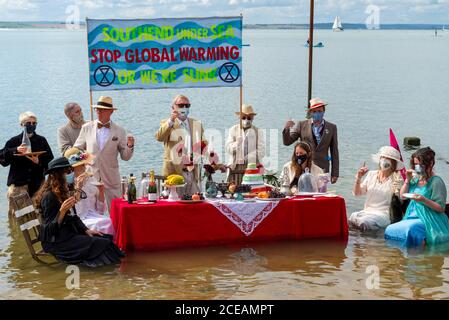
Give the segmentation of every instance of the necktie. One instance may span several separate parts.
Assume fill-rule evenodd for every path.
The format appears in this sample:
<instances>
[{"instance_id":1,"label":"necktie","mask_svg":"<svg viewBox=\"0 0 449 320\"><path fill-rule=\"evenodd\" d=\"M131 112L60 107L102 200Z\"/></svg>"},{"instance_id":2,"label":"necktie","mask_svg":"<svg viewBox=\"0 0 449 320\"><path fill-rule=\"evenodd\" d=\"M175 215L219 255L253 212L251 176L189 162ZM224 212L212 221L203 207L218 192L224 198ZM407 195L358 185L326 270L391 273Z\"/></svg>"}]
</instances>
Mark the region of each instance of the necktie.
<instances>
[{"instance_id":1,"label":"necktie","mask_svg":"<svg viewBox=\"0 0 449 320\"><path fill-rule=\"evenodd\" d=\"M103 124L99 122L97 122L97 128L100 129L103 127L110 128L110 122L109 122L105 124Z\"/></svg>"}]
</instances>

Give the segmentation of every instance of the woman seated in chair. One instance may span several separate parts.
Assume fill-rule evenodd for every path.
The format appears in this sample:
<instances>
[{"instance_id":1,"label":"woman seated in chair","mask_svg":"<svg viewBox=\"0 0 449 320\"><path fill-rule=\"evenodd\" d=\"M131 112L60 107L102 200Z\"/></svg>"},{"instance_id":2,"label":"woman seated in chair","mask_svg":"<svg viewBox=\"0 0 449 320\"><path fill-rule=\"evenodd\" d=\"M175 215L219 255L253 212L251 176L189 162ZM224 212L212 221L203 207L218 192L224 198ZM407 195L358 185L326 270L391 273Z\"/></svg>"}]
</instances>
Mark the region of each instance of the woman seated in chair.
<instances>
[{"instance_id":1,"label":"woman seated in chair","mask_svg":"<svg viewBox=\"0 0 449 320\"><path fill-rule=\"evenodd\" d=\"M39 237L45 252L52 254L60 261L71 264L82 264L89 267L96 267L119 263L124 254L112 241L112 237L108 235L104 235L100 232L88 229L77 215L74 207L79 195L70 196L67 182L73 174L73 169L68 161L64 156L50 161L47 172L48 177L37 193L35 199L36 208L41 209L43 222L41 226Z\"/></svg>"},{"instance_id":2,"label":"woman seated in chair","mask_svg":"<svg viewBox=\"0 0 449 320\"><path fill-rule=\"evenodd\" d=\"M94 156L82 152L76 148L69 148L64 154L74 170L74 177L78 182L78 187L84 191L87 196L87 199L80 199L75 206L77 214L85 225L90 229L96 230L106 234L114 235L114 228L111 219L107 216L104 215L107 208L105 200L104 185L99 182L86 171L86 165L91 164ZM74 181L68 181L69 185Z\"/></svg>"},{"instance_id":3,"label":"woman seated in chair","mask_svg":"<svg viewBox=\"0 0 449 320\"><path fill-rule=\"evenodd\" d=\"M449 241L449 219L445 213L445 209L447 193L446 187L444 182L433 170L435 163L435 153L431 148L427 147L418 150L412 154L410 165L415 170L407 170L407 176L404 184L400 192L402 198L405 194L412 198L402 221L392 224L385 230L385 238L389 240L396 240L407 246L419 246L427 244L435 244Z\"/></svg>"},{"instance_id":4,"label":"woman seated in chair","mask_svg":"<svg viewBox=\"0 0 449 320\"><path fill-rule=\"evenodd\" d=\"M298 142L294 147L292 156L291 161L287 162L284 166L280 177L281 185L281 191L287 195L295 194L297 190L298 181L301 174L308 170L312 175L317 177L319 175L324 173L322 169L313 163L313 152L311 147L308 143L304 142Z\"/></svg>"},{"instance_id":5,"label":"woman seated in chair","mask_svg":"<svg viewBox=\"0 0 449 320\"><path fill-rule=\"evenodd\" d=\"M390 206L392 197L395 192L399 193L399 189L403 183L403 179L398 171L404 169L404 165L400 158L400 152L391 146L383 146L373 158L374 162L379 166L377 170L368 171L366 166L361 167L357 172L353 190L353 195L358 196L366 195L366 198L363 210L352 213L349 219L350 225L363 231L383 229L391 223L390 218ZM366 178L361 182L362 177L367 174Z\"/></svg>"}]
</instances>

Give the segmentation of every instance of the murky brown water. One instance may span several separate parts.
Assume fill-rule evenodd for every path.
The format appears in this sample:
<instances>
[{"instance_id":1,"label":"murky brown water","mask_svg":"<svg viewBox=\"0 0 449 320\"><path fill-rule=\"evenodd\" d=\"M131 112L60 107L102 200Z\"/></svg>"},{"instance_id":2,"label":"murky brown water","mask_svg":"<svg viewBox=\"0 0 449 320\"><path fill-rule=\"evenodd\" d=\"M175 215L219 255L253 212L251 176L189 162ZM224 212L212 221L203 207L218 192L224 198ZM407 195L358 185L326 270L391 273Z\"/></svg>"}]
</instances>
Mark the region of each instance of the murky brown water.
<instances>
[{"instance_id":1,"label":"murky brown water","mask_svg":"<svg viewBox=\"0 0 449 320\"><path fill-rule=\"evenodd\" d=\"M80 268L80 289L70 290L66 288L66 265L51 267L40 265L30 258L24 241L16 226L10 223L9 227L11 239L9 246L2 253L3 264L0 273L0 298L39 299L227 299L373 299L383 298L406 299L449 299L449 272L447 254L448 250L440 248L438 252L422 251L405 251L385 245L382 234L374 234L362 237L355 231L351 231L348 243L333 239L251 244L247 246L226 246L139 253L130 253L119 267L112 267L95 270ZM378 266L380 273L380 289L369 289L372 272L367 274L367 266Z\"/></svg>"}]
</instances>

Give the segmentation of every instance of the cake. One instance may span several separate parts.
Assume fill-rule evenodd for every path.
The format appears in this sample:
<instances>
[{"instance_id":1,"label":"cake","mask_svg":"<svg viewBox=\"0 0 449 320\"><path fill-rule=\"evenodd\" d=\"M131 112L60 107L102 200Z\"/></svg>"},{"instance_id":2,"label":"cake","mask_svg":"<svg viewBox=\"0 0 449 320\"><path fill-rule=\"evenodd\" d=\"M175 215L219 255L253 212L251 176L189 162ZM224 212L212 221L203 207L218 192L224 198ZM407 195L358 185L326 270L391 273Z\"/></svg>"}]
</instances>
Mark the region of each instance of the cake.
<instances>
[{"instance_id":1,"label":"cake","mask_svg":"<svg viewBox=\"0 0 449 320\"><path fill-rule=\"evenodd\" d=\"M261 174L261 170L257 167L256 163L249 163L245 171L242 181L242 185L250 185L251 187L251 191L252 193L256 193L270 190L272 189L264 185L263 175Z\"/></svg>"}]
</instances>

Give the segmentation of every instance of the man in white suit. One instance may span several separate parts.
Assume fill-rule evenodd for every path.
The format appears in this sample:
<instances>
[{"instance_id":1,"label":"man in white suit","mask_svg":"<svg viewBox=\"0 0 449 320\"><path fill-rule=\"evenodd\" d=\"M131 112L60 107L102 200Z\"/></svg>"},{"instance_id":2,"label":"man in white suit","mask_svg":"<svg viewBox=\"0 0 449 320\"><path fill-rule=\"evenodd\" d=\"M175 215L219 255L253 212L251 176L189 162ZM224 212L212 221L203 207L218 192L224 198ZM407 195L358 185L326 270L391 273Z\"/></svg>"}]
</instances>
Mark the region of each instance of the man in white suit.
<instances>
[{"instance_id":1,"label":"man in white suit","mask_svg":"<svg viewBox=\"0 0 449 320\"><path fill-rule=\"evenodd\" d=\"M118 155L120 154L121 159L127 161L132 158L134 150L134 137L126 135L126 130L110 120L112 113L117 110L114 106L110 97L101 96L95 107L97 116L97 120L83 125L79 136L75 143L74 147L84 150L91 154L95 155L95 159L92 165L94 175L98 180L104 184L106 201L109 209L113 198L121 198L121 192L120 175L118 161Z\"/></svg>"},{"instance_id":2,"label":"man in white suit","mask_svg":"<svg viewBox=\"0 0 449 320\"><path fill-rule=\"evenodd\" d=\"M242 121L242 129L239 123L230 128L226 144L226 150L229 156L227 181L229 182L234 181L237 185L241 184L243 176L248 164L251 163L261 164L262 160L265 155L265 142L263 132L255 126L253 124L254 117L257 115L254 111L252 106L243 104L242 107L242 112L236 112L236 115L239 116Z\"/></svg>"}]
</instances>

